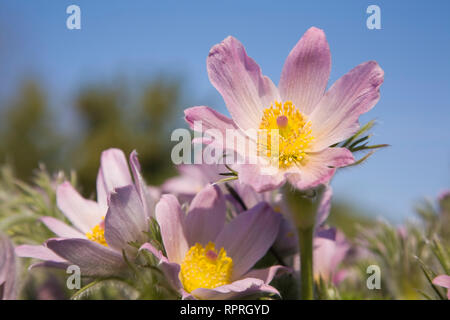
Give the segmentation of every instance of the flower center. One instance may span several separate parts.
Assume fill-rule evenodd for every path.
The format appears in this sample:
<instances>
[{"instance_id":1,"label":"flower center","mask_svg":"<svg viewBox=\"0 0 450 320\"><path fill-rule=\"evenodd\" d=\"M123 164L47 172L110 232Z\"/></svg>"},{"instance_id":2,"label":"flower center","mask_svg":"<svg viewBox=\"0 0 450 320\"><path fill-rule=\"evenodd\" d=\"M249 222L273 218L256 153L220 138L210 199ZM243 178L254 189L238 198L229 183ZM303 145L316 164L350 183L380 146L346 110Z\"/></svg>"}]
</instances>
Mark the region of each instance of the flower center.
<instances>
[{"instance_id":1,"label":"flower center","mask_svg":"<svg viewBox=\"0 0 450 320\"><path fill-rule=\"evenodd\" d=\"M221 248L218 253L214 243L210 242L204 247L198 243L191 247L186 254L181 266L180 279L184 288L188 293L198 288L205 288L212 289L230 283L233 266L233 262L231 258L227 256L225 249Z\"/></svg>"},{"instance_id":2,"label":"flower center","mask_svg":"<svg viewBox=\"0 0 450 320\"><path fill-rule=\"evenodd\" d=\"M90 240L98 243L105 246L108 246L104 236L104 218L100 223L91 229L91 231L86 233L86 237Z\"/></svg>"},{"instance_id":3,"label":"flower center","mask_svg":"<svg viewBox=\"0 0 450 320\"><path fill-rule=\"evenodd\" d=\"M266 156L272 160L278 160L278 167L286 169L294 165L304 165L306 162L306 151L314 139L311 133L311 124L306 118L295 106L290 100L283 103L276 101L268 108L264 109L262 119L259 128L260 132L258 136L258 151L260 155Z\"/></svg>"}]
</instances>

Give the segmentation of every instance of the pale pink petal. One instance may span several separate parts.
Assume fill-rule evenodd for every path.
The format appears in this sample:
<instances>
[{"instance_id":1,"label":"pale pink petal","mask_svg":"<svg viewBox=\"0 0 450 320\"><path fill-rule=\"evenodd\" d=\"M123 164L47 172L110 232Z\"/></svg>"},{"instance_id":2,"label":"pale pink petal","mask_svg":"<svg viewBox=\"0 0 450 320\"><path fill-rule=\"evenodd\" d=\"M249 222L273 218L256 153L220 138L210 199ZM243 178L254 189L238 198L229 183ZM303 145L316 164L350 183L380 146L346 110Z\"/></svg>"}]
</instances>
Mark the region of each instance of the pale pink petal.
<instances>
[{"instance_id":1,"label":"pale pink petal","mask_svg":"<svg viewBox=\"0 0 450 320\"><path fill-rule=\"evenodd\" d=\"M183 164L176 166L179 173L178 176L170 178L163 184L162 189L164 191L178 196L180 201L180 195L183 199L191 201L193 197L207 185L223 178L224 177L218 174L229 171L222 165L216 164L209 165L204 163L199 164Z\"/></svg>"},{"instance_id":2,"label":"pale pink petal","mask_svg":"<svg viewBox=\"0 0 450 320\"><path fill-rule=\"evenodd\" d=\"M197 180L201 181L203 186L205 186L210 183L212 183L223 177L218 174L221 172L226 172L223 170L226 170L224 166L218 165L196 164L191 165L181 165L177 166L177 170L179 171L180 175L190 177L192 181Z\"/></svg>"},{"instance_id":3,"label":"pale pink petal","mask_svg":"<svg viewBox=\"0 0 450 320\"><path fill-rule=\"evenodd\" d=\"M156 203L156 198L153 196L143 178L141 172L140 164L138 160L138 154L134 149L130 156L130 163L131 169L134 179L135 185L141 201L144 208L145 213L148 218L154 216L154 210Z\"/></svg>"},{"instance_id":4,"label":"pale pink petal","mask_svg":"<svg viewBox=\"0 0 450 320\"><path fill-rule=\"evenodd\" d=\"M208 107L193 107L185 110L186 121L194 131L203 133L201 137L194 137L191 143L198 144L203 144L208 145L210 149L215 149L219 152L225 150L231 154L236 153L240 155L241 163L249 163L247 159L249 156L256 155L256 144L254 141L257 132L256 128L245 132L239 129L233 121ZM221 166L217 163L206 162L203 155L203 164ZM231 161L233 164L237 161ZM207 152L204 149L204 154Z\"/></svg>"},{"instance_id":5,"label":"pale pink petal","mask_svg":"<svg viewBox=\"0 0 450 320\"><path fill-rule=\"evenodd\" d=\"M132 180L125 155L120 149L111 148L102 152L101 157L101 163L97 179L97 199L98 203L106 208L108 196L115 188L121 187L132 184Z\"/></svg>"},{"instance_id":6,"label":"pale pink petal","mask_svg":"<svg viewBox=\"0 0 450 320\"><path fill-rule=\"evenodd\" d=\"M320 151L336 143L343 141L353 135L359 129L358 119L360 115L368 111L378 102L380 95L379 89L383 81L384 72L375 61L369 61L358 66L335 82L322 98L311 114L309 119L312 125L312 133L315 139L315 142L312 147L312 151Z\"/></svg>"},{"instance_id":7,"label":"pale pink petal","mask_svg":"<svg viewBox=\"0 0 450 320\"><path fill-rule=\"evenodd\" d=\"M242 44L235 38L229 36L223 41L212 48L207 59L207 64L208 74L211 82L221 94L233 119L241 129L245 130L258 127L260 123L263 109L269 107L275 100L279 100L278 90L268 77L263 76L259 67L254 60L248 57Z\"/></svg>"},{"instance_id":8,"label":"pale pink petal","mask_svg":"<svg viewBox=\"0 0 450 320\"><path fill-rule=\"evenodd\" d=\"M308 154L307 163L303 166L299 167L298 172L290 174L288 177L289 182L295 187L302 190L315 187L321 184L325 184L329 182L333 176L336 170L336 168L348 165L354 162L354 158L351 152L345 148L327 148L321 152Z\"/></svg>"},{"instance_id":9,"label":"pale pink petal","mask_svg":"<svg viewBox=\"0 0 450 320\"><path fill-rule=\"evenodd\" d=\"M161 194L162 191L161 191L160 187L156 186L148 185L147 187L147 191L149 195L152 199L152 201L155 201L155 207L156 205L156 200L160 198ZM154 215L154 212L153 213Z\"/></svg>"},{"instance_id":10,"label":"pale pink petal","mask_svg":"<svg viewBox=\"0 0 450 320\"><path fill-rule=\"evenodd\" d=\"M277 213L266 203L261 203L245 212L241 213L229 223L226 225L215 241L216 248L224 248L229 256L233 259L233 273L232 278L235 280L239 278L244 274L261 258L265 255L277 237L281 220L281 215Z\"/></svg>"},{"instance_id":11,"label":"pale pink petal","mask_svg":"<svg viewBox=\"0 0 450 320\"><path fill-rule=\"evenodd\" d=\"M86 239L49 239L46 244L48 248L71 263L80 267L82 276L107 276L116 275L122 273L126 265L122 258L122 254L110 248Z\"/></svg>"},{"instance_id":12,"label":"pale pink petal","mask_svg":"<svg viewBox=\"0 0 450 320\"><path fill-rule=\"evenodd\" d=\"M260 279L264 281L264 283L269 284L276 275L279 275L283 273L289 272L293 271L290 268L278 265L277 265L262 269L255 269L251 270L242 277L247 278L255 278Z\"/></svg>"},{"instance_id":13,"label":"pale pink petal","mask_svg":"<svg viewBox=\"0 0 450 320\"><path fill-rule=\"evenodd\" d=\"M77 229L84 233L88 232L102 220L106 213L106 209L101 207L99 204L94 201L85 199L73 188L69 182L65 182L58 186L56 194L57 202L58 207Z\"/></svg>"},{"instance_id":14,"label":"pale pink petal","mask_svg":"<svg viewBox=\"0 0 450 320\"><path fill-rule=\"evenodd\" d=\"M174 195L163 195L156 206L155 212L157 221L160 227L163 242L169 261L181 264L188 249L188 244L185 236L183 227L185 216L181 209L178 201Z\"/></svg>"},{"instance_id":15,"label":"pale pink petal","mask_svg":"<svg viewBox=\"0 0 450 320\"><path fill-rule=\"evenodd\" d=\"M433 284L449 289L450 289L450 276L448 275L440 275L436 277L432 280Z\"/></svg>"},{"instance_id":16,"label":"pale pink petal","mask_svg":"<svg viewBox=\"0 0 450 320\"><path fill-rule=\"evenodd\" d=\"M320 276L324 281L329 281L331 277L332 271L331 266L331 262L334 252L336 248L334 240L329 239L325 238L318 237L314 239L314 251L313 255L314 273L315 278L318 279Z\"/></svg>"},{"instance_id":17,"label":"pale pink petal","mask_svg":"<svg viewBox=\"0 0 450 320\"><path fill-rule=\"evenodd\" d=\"M170 178L164 182L162 186L162 190L167 193L170 193L182 198L184 200L180 202L184 202L187 200L192 200L193 196L203 188L206 184L202 181L196 180L191 177L183 175L184 176L178 176Z\"/></svg>"},{"instance_id":18,"label":"pale pink petal","mask_svg":"<svg viewBox=\"0 0 450 320\"><path fill-rule=\"evenodd\" d=\"M47 216L41 218L40 219L46 226L49 229L53 232L60 237L69 238L86 238L84 234L83 234L79 231L71 227L65 223L55 218Z\"/></svg>"},{"instance_id":19,"label":"pale pink petal","mask_svg":"<svg viewBox=\"0 0 450 320\"><path fill-rule=\"evenodd\" d=\"M447 299L450 300L450 276L448 275L440 275L433 279L432 283L434 284L448 289L447 292Z\"/></svg>"},{"instance_id":20,"label":"pale pink petal","mask_svg":"<svg viewBox=\"0 0 450 320\"><path fill-rule=\"evenodd\" d=\"M67 268L72 264L68 262L44 261L41 261L41 262L32 263L28 268L28 271L30 271L37 268L53 268L67 270Z\"/></svg>"},{"instance_id":21,"label":"pale pink petal","mask_svg":"<svg viewBox=\"0 0 450 320\"><path fill-rule=\"evenodd\" d=\"M254 278L246 278L235 281L230 284L224 285L213 289L199 288L192 291L191 295L198 299L207 300L221 300L236 299L255 294L262 293L267 293L271 294L280 295L278 291L273 287L266 284L263 280Z\"/></svg>"},{"instance_id":22,"label":"pale pink petal","mask_svg":"<svg viewBox=\"0 0 450 320\"><path fill-rule=\"evenodd\" d=\"M195 130L194 123L200 120L202 127L203 131L210 129L219 129L224 135L227 129L238 129L237 125L235 124L233 120L225 116L211 108L206 106L197 106L186 109L184 112L185 114L185 119L191 129Z\"/></svg>"},{"instance_id":23,"label":"pale pink petal","mask_svg":"<svg viewBox=\"0 0 450 320\"><path fill-rule=\"evenodd\" d=\"M47 261L62 262L66 262L66 260L61 257L48 248L42 245L21 245L17 247L16 246L15 252L17 256L22 257L33 258Z\"/></svg>"},{"instance_id":24,"label":"pale pink petal","mask_svg":"<svg viewBox=\"0 0 450 320\"><path fill-rule=\"evenodd\" d=\"M334 279L334 275L337 273L339 264L343 261L349 249L349 245L345 240L337 239L336 229L332 228L320 230L314 240L313 262L314 264L314 274L316 278L321 277L326 281L330 281Z\"/></svg>"},{"instance_id":25,"label":"pale pink petal","mask_svg":"<svg viewBox=\"0 0 450 320\"><path fill-rule=\"evenodd\" d=\"M310 114L323 95L327 85L331 67L331 56L325 33L321 30L312 26L303 36L292 50L287 58L283 68L279 85L280 93L283 101L291 100L299 110L306 115Z\"/></svg>"},{"instance_id":26,"label":"pale pink petal","mask_svg":"<svg viewBox=\"0 0 450 320\"><path fill-rule=\"evenodd\" d=\"M130 185L120 188L116 188L114 192L110 194L109 207L105 220L105 233L104 233L106 241L110 247L120 252L125 249L127 253L132 253L137 250L128 244L131 242L143 243L145 241L146 237L144 233L148 228L148 222L146 214L140 198L134 186Z\"/></svg>"},{"instance_id":27,"label":"pale pink petal","mask_svg":"<svg viewBox=\"0 0 450 320\"><path fill-rule=\"evenodd\" d=\"M186 238L190 247L198 243L205 245L209 242L214 240L224 226L226 215L226 206L224 197L218 186L208 185L195 196L191 203L186 217L184 223L184 227Z\"/></svg>"},{"instance_id":28,"label":"pale pink petal","mask_svg":"<svg viewBox=\"0 0 450 320\"><path fill-rule=\"evenodd\" d=\"M270 191L278 188L284 184L286 180L283 172L280 171L274 174L265 174L258 165L249 164L237 165L236 168L239 174L239 179L242 183L250 185L254 188L256 192L261 192Z\"/></svg>"}]
</instances>

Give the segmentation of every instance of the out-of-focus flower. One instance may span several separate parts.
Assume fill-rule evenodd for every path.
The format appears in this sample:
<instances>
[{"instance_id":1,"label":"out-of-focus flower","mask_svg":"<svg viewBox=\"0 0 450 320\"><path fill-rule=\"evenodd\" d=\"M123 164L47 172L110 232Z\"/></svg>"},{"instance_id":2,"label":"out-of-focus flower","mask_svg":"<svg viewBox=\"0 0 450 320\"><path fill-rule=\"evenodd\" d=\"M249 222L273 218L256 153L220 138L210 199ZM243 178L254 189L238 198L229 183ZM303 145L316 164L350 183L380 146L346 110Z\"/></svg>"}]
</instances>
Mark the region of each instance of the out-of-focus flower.
<instances>
[{"instance_id":1,"label":"out-of-focus flower","mask_svg":"<svg viewBox=\"0 0 450 320\"><path fill-rule=\"evenodd\" d=\"M14 251L14 247L9 238L2 234L0 234L0 300L13 300L17 298L17 292L16 257Z\"/></svg>"},{"instance_id":2,"label":"out-of-focus flower","mask_svg":"<svg viewBox=\"0 0 450 320\"><path fill-rule=\"evenodd\" d=\"M218 186L208 186L196 195L192 202L186 215L182 211L176 197L172 195L163 195L156 207L156 218L160 226L162 238L167 257L150 244L145 244L141 247L150 251L160 260L159 265L164 272L174 288L186 299L230 299L262 292L278 294L278 291L269 284L273 278L283 267L275 266L265 269L249 270L257 261L264 256L273 243L277 235L281 220L281 216L273 211L267 203L261 203L246 211L241 213L230 222L226 223L226 211L225 200Z\"/></svg>"},{"instance_id":3,"label":"out-of-focus flower","mask_svg":"<svg viewBox=\"0 0 450 320\"><path fill-rule=\"evenodd\" d=\"M443 287L447 289L447 299L449 299L450 301L450 276L448 275L440 275L433 279L432 283L439 286Z\"/></svg>"},{"instance_id":4,"label":"out-of-focus flower","mask_svg":"<svg viewBox=\"0 0 450 320\"><path fill-rule=\"evenodd\" d=\"M226 172L226 168L222 165L195 164L187 165L181 165L176 167L180 175L167 179L161 188L163 192L172 194L178 197L181 202L189 201L200 191L209 184L216 182L224 177L219 174Z\"/></svg>"},{"instance_id":5,"label":"out-of-focus flower","mask_svg":"<svg viewBox=\"0 0 450 320\"><path fill-rule=\"evenodd\" d=\"M339 266L344 259L350 248L349 243L344 238L343 234L339 232L334 228L327 229L318 230L313 241L313 265L315 279L317 280L321 277L325 282L332 281L333 284L337 285L344 279L347 274L347 270L339 270Z\"/></svg>"},{"instance_id":6,"label":"out-of-focus flower","mask_svg":"<svg viewBox=\"0 0 450 320\"><path fill-rule=\"evenodd\" d=\"M141 175L136 152L130 154L131 176L125 156L121 150L111 149L102 152L101 163L97 179L97 202L85 199L67 182L57 187L57 202L58 206L74 227L52 217L44 217L40 220L60 238L48 239L43 246L23 245L16 248L17 256L37 258L45 261L32 266L44 266L65 267L70 264L75 264L79 266L83 275L92 275L105 276L117 273L125 266L122 255L122 250L131 255L135 254L137 250L128 244L132 242L143 243L146 239L144 233L148 228L148 219L153 214L155 202Z\"/></svg>"},{"instance_id":7,"label":"out-of-focus flower","mask_svg":"<svg viewBox=\"0 0 450 320\"><path fill-rule=\"evenodd\" d=\"M228 118L205 106L194 107L185 110L186 121L195 130L195 121L202 121L202 130L218 129L224 137L227 130L234 130L246 145L227 144L226 149L245 150L252 150L251 157L256 156L258 164L246 158L247 163L235 165L240 181L253 186L257 192L272 190L284 184L286 180L299 189L308 189L329 181L338 167L342 167L355 162L352 153L346 148L330 147L352 136L359 128L358 117L372 108L379 99L379 88L383 81L383 71L376 62L372 61L361 64L339 79L325 92L331 68L331 57L329 47L323 31L313 27L308 30L289 54L283 68L278 89L267 76L263 76L259 67L254 60L248 57L242 44L231 36L212 48L207 59L207 67L210 80L223 97L232 118ZM272 149L270 132L274 129L278 131L278 152ZM253 132L268 132L267 139L259 140L248 133ZM241 154L244 158L250 156Z\"/></svg>"}]
</instances>

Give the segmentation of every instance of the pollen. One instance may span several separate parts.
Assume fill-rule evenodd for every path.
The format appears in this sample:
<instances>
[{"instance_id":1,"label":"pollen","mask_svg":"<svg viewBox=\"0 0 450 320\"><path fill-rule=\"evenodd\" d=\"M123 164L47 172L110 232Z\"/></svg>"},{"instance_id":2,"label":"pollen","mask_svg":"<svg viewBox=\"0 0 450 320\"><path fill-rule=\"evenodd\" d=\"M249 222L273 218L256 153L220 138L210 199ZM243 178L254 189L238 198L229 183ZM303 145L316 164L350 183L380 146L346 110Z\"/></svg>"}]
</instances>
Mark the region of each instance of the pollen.
<instances>
[{"instance_id":1,"label":"pollen","mask_svg":"<svg viewBox=\"0 0 450 320\"><path fill-rule=\"evenodd\" d=\"M233 262L231 258L227 256L225 249L221 248L217 251L214 243L210 242L204 247L198 243L191 247L186 254L181 266L180 279L184 288L188 293L198 288L203 288L212 289L227 284L231 283L231 278L233 267Z\"/></svg>"},{"instance_id":2,"label":"pollen","mask_svg":"<svg viewBox=\"0 0 450 320\"><path fill-rule=\"evenodd\" d=\"M86 233L86 237L90 240L98 243L105 246L109 246L108 245L105 239L104 232L104 220L102 220L99 224L92 228L91 231Z\"/></svg>"},{"instance_id":3,"label":"pollen","mask_svg":"<svg viewBox=\"0 0 450 320\"><path fill-rule=\"evenodd\" d=\"M291 101L287 101L283 103L276 101L269 107L264 109L262 119L259 127L258 142L258 153L263 156L269 158L272 163L276 164L277 160L279 168L286 169L294 165L301 166L306 164L307 160L307 151L314 139L311 129L311 123L307 120L306 116L299 111Z\"/></svg>"}]
</instances>

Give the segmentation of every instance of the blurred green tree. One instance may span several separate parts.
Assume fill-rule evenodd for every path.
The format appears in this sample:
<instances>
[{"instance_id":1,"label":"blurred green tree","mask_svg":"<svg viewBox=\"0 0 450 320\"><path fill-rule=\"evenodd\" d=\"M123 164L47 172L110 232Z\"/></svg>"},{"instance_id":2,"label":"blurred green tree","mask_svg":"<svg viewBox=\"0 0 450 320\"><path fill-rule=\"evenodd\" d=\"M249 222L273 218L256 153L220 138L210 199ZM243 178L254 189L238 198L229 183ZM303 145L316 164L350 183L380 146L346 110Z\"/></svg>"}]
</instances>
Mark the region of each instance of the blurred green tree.
<instances>
[{"instance_id":1,"label":"blurred green tree","mask_svg":"<svg viewBox=\"0 0 450 320\"><path fill-rule=\"evenodd\" d=\"M174 172L170 159L170 132L177 125L175 116L180 112L181 85L178 79L159 76L144 84L140 89L130 92L124 85L115 83L109 86L96 84L83 88L76 96L73 106L80 122L70 138L56 124L57 117L49 106L44 91L35 79L27 79L23 83L10 103L1 109L0 128L0 163L8 162L18 178L30 181L33 172L41 161L51 171L59 169L74 169L78 172L79 182L84 192L90 195L95 189L95 181L99 164L99 158L102 151L112 147L120 148L128 155L134 148L138 151L142 169L149 183L158 184Z\"/></svg>"},{"instance_id":2,"label":"blurred green tree","mask_svg":"<svg viewBox=\"0 0 450 320\"><path fill-rule=\"evenodd\" d=\"M176 80L170 80L160 77L144 85L144 89L136 94L137 98L127 92L124 87L91 87L82 91L79 95L75 107L82 121L81 137L74 148L70 157L78 173L80 183L87 191L92 192L95 185L95 180L99 164L100 153L107 148L116 147L122 149L128 155L134 148L138 151L140 162L144 173L149 183L157 184L173 173L173 167L170 160L170 133L175 125L177 110L180 100L180 83Z\"/></svg>"},{"instance_id":3,"label":"blurred green tree","mask_svg":"<svg viewBox=\"0 0 450 320\"><path fill-rule=\"evenodd\" d=\"M15 98L4 108L0 109L0 162L9 162L13 167L17 177L23 179L28 180L40 162L44 162L49 169L55 169L60 160L59 150L63 138L56 130L54 124L54 119L51 111L48 106L46 97L37 80L33 79L27 79L21 85Z\"/></svg>"}]
</instances>

